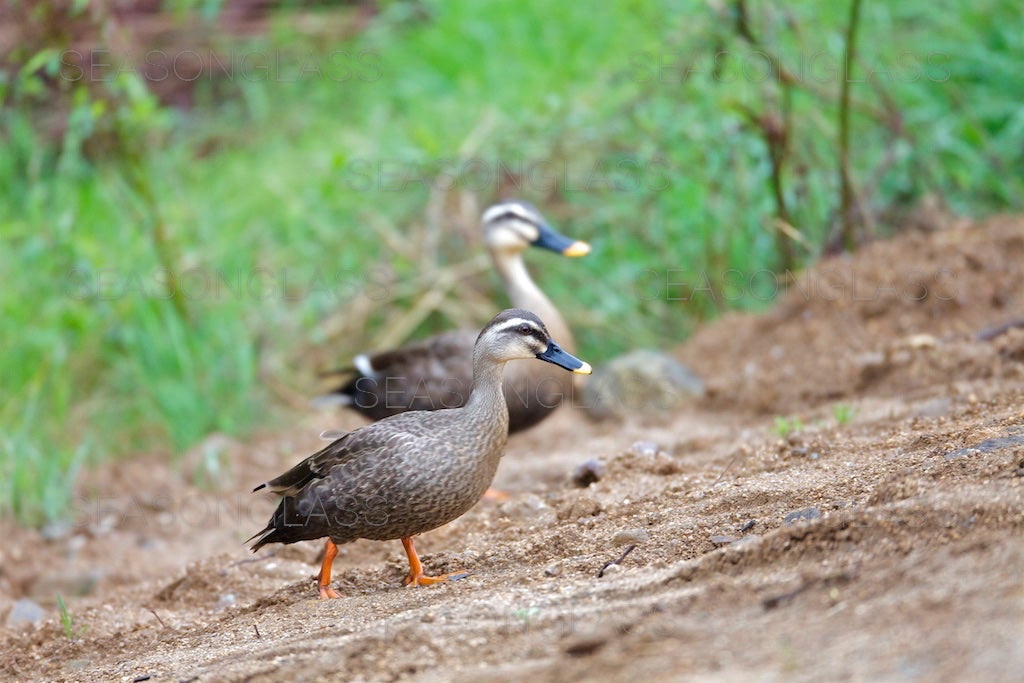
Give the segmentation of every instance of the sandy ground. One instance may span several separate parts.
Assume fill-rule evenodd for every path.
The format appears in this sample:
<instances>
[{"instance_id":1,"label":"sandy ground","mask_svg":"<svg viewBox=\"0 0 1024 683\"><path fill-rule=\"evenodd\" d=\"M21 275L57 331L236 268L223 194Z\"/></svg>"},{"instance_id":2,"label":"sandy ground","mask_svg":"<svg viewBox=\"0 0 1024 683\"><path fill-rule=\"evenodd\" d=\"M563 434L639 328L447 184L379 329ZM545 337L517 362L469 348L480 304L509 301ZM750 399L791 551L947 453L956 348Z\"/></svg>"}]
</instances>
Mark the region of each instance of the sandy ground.
<instances>
[{"instance_id":1,"label":"sandy ground","mask_svg":"<svg viewBox=\"0 0 1024 683\"><path fill-rule=\"evenodd\" d=\"M401 544L362 541L343 547L333 573L340 600L318 602L313 583L320 544L269 547L254 557L241 542L263 525L275 501L247 490L317 448L320 429L357 426L360 418L325 413L302 417L288 434L256 434L242 442L213 436L178 467L145 457L92 473L81 482L78 526L41 533L5 527L0 554L0 629L17 599L28 597L48 610L41 624L0 631L0 678L15 680L156 681L283 680L693 680L1022 680L1024 650L1024 327L978 334L1024 315L1024 219L1008 217L929 232L919 230L818 265L765 316L730 315L698 332L677 354L707 380L708 396L667 413L619 423L590 423L579 408L565 408L538 428L512 438L495 484L511 493L506 503L482 502L462 518L417 540L428 572L472 569L469 579L415 590L400 587L405 568ZM602 463L603 477L585 489L573 486L567 474L587 458ZM776 417L799 418L800 427L783 436L774 427ZM63 594L72 620L64 632L54 600ZM601 568L635 548L599 577Z\"/></svg>"}]
</instances>

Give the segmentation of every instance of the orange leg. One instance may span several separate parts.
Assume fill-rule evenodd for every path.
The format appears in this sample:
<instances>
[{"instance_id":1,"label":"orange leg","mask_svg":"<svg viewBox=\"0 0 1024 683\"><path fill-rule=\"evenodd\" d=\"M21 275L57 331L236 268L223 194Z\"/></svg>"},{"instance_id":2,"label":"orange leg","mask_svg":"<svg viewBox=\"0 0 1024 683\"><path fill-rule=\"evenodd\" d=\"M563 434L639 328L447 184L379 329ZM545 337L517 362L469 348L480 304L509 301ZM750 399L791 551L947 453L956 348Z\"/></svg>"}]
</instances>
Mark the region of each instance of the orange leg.
<instances>
[{"instance_id":1,"label":"orange leg","mask_svg":"<svg viewBox=\"0 0 1024 683\"><path fill-rule=\"evenodd\" d=\"M320 572L318 578L318 586L320 599L331 599L341 597L330 587L332 567L332 563L338 552L338 548L329 537L326 542L325 552Z\"/></svg>"},{"instance_id":2,"label":"orange leg","mask_svg":"<svg viewBox=\"0 0 1024 683\"><path fill-rule=\"evenodd\" d=\"M507 492L498 489L488 488L482 496L483 499L498 502L503 502L509 500L510 496Z\"/></svg>"},{"instance_id":3,"label":"orange leg","mask_svg":"<svg viewBox=\"0 0 1024 683\"><path fill-rule=\"evenodd\" d=\"M430 585L441 582L458 580L464 578L469 575L469 572L456 572L434 577L426 576L423 573L423 569L415 549L412 537L405 537L401 539L407 555L410 567L409 573L404 580L403 584L409 587L424 585Z\"/></svg>"}]
</instances>

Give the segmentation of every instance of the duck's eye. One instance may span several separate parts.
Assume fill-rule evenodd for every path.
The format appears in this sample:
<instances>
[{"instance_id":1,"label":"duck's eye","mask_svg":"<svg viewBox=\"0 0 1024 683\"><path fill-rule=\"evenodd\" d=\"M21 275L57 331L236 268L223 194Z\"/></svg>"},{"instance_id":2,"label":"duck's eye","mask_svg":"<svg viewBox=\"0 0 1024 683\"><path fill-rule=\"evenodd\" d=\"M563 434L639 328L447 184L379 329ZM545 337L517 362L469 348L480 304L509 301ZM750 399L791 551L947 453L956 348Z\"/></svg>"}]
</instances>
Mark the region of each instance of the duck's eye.
<instances>
[{"instance_id":1,"label":"duck's eye","mask_svg":"<svg viewBox=\"0 0 1024 683\"><path fill-rule=\"evenodd\" d=\"M531 331L531 330L530 326L524 324L520 326L519 330L521 334L525 335L529 335Z\"/></svg>"}]
</instances>

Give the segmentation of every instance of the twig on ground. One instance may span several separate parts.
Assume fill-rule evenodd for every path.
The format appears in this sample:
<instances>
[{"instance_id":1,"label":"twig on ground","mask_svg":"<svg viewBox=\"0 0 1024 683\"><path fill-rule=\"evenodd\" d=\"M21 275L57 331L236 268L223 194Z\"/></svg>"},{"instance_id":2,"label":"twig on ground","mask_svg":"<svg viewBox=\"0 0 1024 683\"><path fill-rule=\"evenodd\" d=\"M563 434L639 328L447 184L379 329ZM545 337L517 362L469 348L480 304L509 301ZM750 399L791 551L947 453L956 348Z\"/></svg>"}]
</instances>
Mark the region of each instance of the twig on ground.
<instances>
[{"instance_id":1,"label":"twig on ground","mask_svg":"<svg viewBox=\"0 0 1024 683\"><path fill-rule=\"evenodd\" d=\"M637 547L635 543L628 547L619 558L607 562L602 566L597 575L598 578L601 578L606 570L613 565L618 565Z\"/></svg>"},{"instance_id":2,"label":"twig on ground","mask_svg":"<svg viewBox=\"0 0 1024 683\"><path fill-rule=\"evenodd\" d=\"M147 607L146 609L151 612L163 628L169 628L165 622L164 622L153 608Z\"/></svg>"},{"instance_id":3,"label":"twig on ground","mask_svg":"<svg viewBox=\"0 0 1024 683\"><path fill-rule=\"evenodd\" d=\"M1016 327L1024 327L1024 317L1020 317L986 329L980 332L976 335L976 339L980 341L988 341L995 338Z\"/></svg>"}]
</instances>

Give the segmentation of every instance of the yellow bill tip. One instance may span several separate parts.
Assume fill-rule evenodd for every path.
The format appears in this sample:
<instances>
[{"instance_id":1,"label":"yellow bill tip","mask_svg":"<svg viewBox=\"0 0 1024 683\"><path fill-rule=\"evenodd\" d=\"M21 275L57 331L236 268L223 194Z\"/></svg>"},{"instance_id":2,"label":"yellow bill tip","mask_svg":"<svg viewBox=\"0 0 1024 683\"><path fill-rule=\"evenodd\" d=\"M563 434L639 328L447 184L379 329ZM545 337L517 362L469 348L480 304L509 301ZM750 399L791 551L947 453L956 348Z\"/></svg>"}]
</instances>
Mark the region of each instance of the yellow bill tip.
<instances>
[{"instance_id":1,"label":"yellow bill tip","mask_svg":"<svg viewBox=\"0 0 1024 683\"><path fill-rule=\"evenodd\" d=\"M570 257L578 257L586 255L592 250L588 243L581 241L576 241L561 252L563 256Z\"/></svg>"},{"instance_id":2,"label":"yellow bill tip","mask_svg":"<svg viewBox=\"0 0 1024 683\"><path fill-rule=\"evenodd\" d=\"M592 374L592 368L589 363L583 362L581 367L577 368L573 370L574 373L579 374L587 375Z\"/></svg>"}]
</instances>

